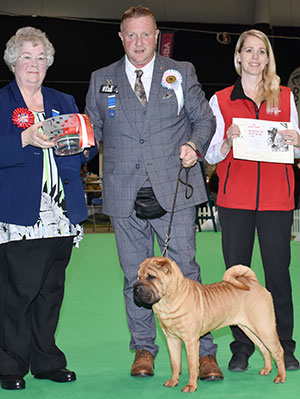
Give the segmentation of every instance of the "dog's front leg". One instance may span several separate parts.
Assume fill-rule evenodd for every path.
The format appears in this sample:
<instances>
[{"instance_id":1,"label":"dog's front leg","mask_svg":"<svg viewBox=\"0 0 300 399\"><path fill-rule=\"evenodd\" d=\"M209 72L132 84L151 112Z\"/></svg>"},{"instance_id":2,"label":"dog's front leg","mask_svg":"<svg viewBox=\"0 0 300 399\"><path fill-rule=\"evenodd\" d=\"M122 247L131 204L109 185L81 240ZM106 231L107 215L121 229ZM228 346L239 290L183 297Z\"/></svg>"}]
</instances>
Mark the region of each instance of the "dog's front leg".
<instances>
[{"instance_id":1,"label":"dog's front leg","mask_svg":"<svg viewBox=\"0 0 300 399\"><path fill-rule=\"evenodd\" d=\"M172 375L171 379L166 381L163 386L170 387L174 387L178 385L180 373L181 373L181 341L179 338L166 336L167 340L167 343L169 351L172 370Z\"/></svg>"},{"instance_id":2,"label":"dog's front leg","mask_svg":"<svg viewBox=\"0 0 300 399\"><path fill-rule=\"evenodd\" d=\"M199 346L200 344L199 339L193 339L195 340L187 341L185 343L186 348L188 363L189 376L189 380L188 385L186 385L182 390L182 392L192 392L196 391L197 387L197 382L199 375Z\"/></svg>"}]
</instances>

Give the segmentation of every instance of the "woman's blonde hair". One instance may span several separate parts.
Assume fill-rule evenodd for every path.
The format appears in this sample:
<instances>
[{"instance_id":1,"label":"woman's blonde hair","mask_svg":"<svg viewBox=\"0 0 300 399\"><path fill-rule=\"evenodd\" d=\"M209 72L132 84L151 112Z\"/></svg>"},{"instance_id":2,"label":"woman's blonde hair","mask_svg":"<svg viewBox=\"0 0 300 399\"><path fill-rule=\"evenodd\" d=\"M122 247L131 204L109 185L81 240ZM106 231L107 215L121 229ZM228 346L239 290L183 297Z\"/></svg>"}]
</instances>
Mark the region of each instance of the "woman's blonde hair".
<instances>
[{"instance_id":1,"label":"woman's blonde hair","mask_svg":"<svg viewBox=\"0 0 300 399\"><path fill-rule=\"evenodd\" d=\"M262 32L258 30L252 29L253 30L246 31L241 34L238 40L235 48L234 57L234 62L235 68L237 73L241 76L242 72L241 69L241 65L237 58L243 47L245 41L248 36L254 36L263 41L265 45L268 58L268 62L264 69L262 76L263 76L262 80L258 89L260 96L259 100L261 101L265 100L267 104L267 113L272 113L278 114L280 94L280 79L276 72L276 65L273 51L269 40L267 36Z\"/></svg>"},{"instance_id":2,"label":"woman's blonde hair","mask_svg":"<svg viewBox=\"0 0 300 399\"><path fill-rule=\"evenodd\" d=\"M7 65L12 72L14 72L14 66L16 62L22 48L24 42L31 41L34 47L40 44L44 46L45 50L45 54L47 58L47 68L52 65L54 59L54 55L55 51L53 46L47 37L46 34L39 29L32 27L27 27L19 28L16 33L8 40L4 54L4 60Z\"/></svg>"}]
</instances>

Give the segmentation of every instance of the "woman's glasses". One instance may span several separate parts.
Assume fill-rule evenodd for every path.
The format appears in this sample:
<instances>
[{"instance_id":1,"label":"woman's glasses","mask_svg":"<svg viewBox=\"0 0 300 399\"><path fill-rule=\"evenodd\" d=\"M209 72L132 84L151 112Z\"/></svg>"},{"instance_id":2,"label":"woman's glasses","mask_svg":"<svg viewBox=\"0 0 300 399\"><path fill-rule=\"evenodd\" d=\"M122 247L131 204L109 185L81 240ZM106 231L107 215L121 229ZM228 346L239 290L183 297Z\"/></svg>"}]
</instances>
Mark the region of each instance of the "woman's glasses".
<instances>
[{"instance_id":1,"label":"woman's glasses","mask_svg":"<svg viewBox=\"0 0 300 399\"><path fill-rule=\"evenodd\" d=\"M36 64L40 66L44 66L47 64L48 58L48 57L44 55L40 55L36 57L31 56L33 55L27 54L23 54L19 56L19 57L23 65L27 66L28 65L32 65L36 63Z\"/></svg>"}]
</instances>

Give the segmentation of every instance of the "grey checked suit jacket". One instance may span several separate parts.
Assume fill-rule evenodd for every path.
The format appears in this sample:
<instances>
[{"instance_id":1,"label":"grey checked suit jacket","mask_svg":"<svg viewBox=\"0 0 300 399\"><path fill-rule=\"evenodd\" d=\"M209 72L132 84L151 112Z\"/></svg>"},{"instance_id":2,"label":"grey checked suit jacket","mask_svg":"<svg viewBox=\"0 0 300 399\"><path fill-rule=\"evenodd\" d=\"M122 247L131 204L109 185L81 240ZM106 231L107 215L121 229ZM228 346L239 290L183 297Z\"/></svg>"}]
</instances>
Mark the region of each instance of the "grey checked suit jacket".
<instances>
[{"instance_id":1,"label":"grey checked suit jacket","mask_svg":"<svg viewBox=\"0 0 300 399\"><path fill-rule=\"evenodd\" d=\"M148 177L158 200L164 210L171 211L176 185L177 177L181 162L179 156L180 146L189 140L194 142L203 158L215 131L215 119L198 81L193 64L186 62L179 62L156 54L150 93L147 106L144 108L136 97L127 78L125 71L125 57L109 66L100 69L92 73L89 89L86 99L86 112L89 116L93 125L96 139L103 141L103 211L110 216L121 217L128 217L133 210L136 194ZM206 201L207 199L199 163L190 170L189 182L194 188L192 199L187 200L184 195L185 187L180 183L175 209L180 210ZM177 115L178 108L177 99L173 90L169 90L161 85L163 73L169 69L174 69L182 74L182 85L184 96L184 106L179 115ZM118 92L113 99L115 115L111 116L109 112L110 93L100 92L101 85L106 85L109 80L117 88Z\"/></svg>"}]
</instances>

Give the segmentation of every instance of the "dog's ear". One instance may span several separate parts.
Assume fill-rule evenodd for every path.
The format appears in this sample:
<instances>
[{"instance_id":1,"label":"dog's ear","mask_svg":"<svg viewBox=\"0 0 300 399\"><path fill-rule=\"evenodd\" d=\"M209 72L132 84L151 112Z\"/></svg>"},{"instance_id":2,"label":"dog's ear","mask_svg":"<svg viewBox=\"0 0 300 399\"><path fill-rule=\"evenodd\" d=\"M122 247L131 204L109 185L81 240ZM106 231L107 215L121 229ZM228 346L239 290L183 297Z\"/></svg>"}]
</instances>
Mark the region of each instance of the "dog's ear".
<instances>
[{"instance_id":1,"label":"dog's ear","mask_svg":"<svg viewBox=\"0 0 300 399\"><path fill-rule=\"evenodd\" d=\"M162 271L166 274L170 273L171 271L171 261L167 258L163 258L163 257L156 260L156 265L158 269Z\"/></svg>"}]
</instances>

